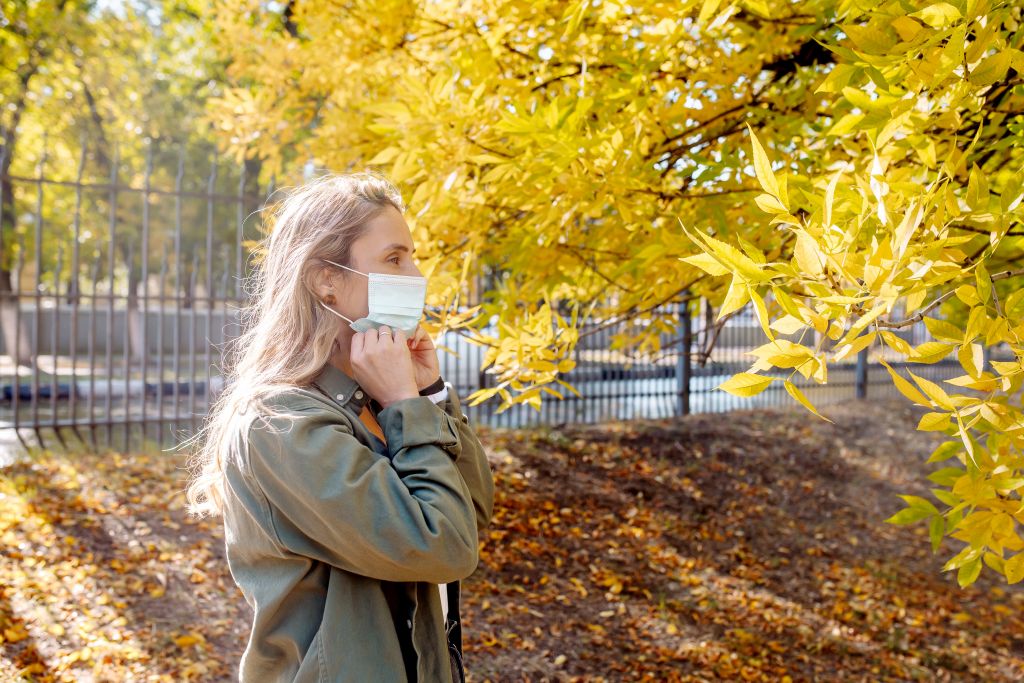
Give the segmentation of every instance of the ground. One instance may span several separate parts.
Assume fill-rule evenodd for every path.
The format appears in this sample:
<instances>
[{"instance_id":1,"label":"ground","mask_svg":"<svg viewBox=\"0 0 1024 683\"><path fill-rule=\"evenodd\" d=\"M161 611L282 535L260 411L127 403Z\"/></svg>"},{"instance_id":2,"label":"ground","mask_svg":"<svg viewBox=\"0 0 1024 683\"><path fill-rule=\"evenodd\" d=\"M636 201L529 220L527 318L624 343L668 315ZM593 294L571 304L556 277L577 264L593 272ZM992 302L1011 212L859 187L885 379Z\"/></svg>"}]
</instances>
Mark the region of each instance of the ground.
<instances>
[{"instance_id":1,"label":"ground","mask_svg":"<svg viewBox=\"0 0 1024 683\"><path fill-rule=\"evenodd\" d=\"M495 515L476 572L463 583L464 642L469 681L1016 681L1024 679L1024 585L1011 585L986 568L977 583L962 590L942 565L960 546L950 539L933 555L923 526L897 527L882 521L905 505L896 493L928 494L926 458L942 436L914 431L920 411L897 399L825 407L831 425L798 408L772 408L672 419L514 431L480 428L496 477ZM165 452L154 454L42 454L0 472L0 679L48 681L232 681L252 616L225 567L219 520L190 521L182 512L183 455Z\"/></svg>"}]
</instances>

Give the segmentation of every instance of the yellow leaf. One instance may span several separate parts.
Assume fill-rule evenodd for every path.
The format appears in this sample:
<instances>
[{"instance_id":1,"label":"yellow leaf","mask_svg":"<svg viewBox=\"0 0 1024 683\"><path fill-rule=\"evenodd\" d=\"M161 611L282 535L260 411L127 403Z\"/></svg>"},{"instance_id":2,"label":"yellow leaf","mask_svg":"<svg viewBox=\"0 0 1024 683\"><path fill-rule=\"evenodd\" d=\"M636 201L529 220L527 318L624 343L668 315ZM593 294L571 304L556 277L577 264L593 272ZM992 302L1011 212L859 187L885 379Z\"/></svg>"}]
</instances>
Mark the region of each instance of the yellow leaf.
<instances>
[{"instance_id":1,"label":"yellow leaf","mask_svg":"<svg viewBox=\"0 0 1024 683\"><path fill-rule=\"evenodd\" d=\"M754 309L760 324L768 339L774 340L775 336L771 333L769 316L764 301L755 289L748 285L748 296L754 305Z\"/></svg>"},{"instance_id":2,"label":"yellow leaf","mask_svg":"<svg viewBox=\"0 0 1024 683\"><path fill-rule=\"evenodd\" d=\"M923 394L911 383L896 372L885 360L880 358L879 361L887 370L892 378L897 390L914 403L926 407L930 407L931 403L925 395Z\"/></svg>"},{"instance_id":3,"label":"yellow leaf","mask_svg":"<svg viewBox=\"0 0 1024 683\"><path fill-rule=\"evenodd\" d=\"M955 411L955 406L947 393L937 384L919 376L912 372L908 371L910 375L927 395L937 404L941 407L949 411Z\"/></svg>"},{"instance_id":4,"label":"yellow leaf","mask_svg":"<svg viewBox=\"0 0 1024 683\"><path fill-rule=\"evenodd\" d=\"M711 251L717 259L734 273L742 274L746 280L753 282L762 282L769 279L760 266L741 251L733 246L699 231L696 232L695 238L677 217L684 232L690 240L702 247L706 251Z\"/></svg>"},{"instance_id":5,"label":"yellow leaf","mask_svg":"<svg viewBox=\"0 0 1024 683\"><path fill-rule=\"evenodd\" d=\"M964 303L970 306L977 306L980 302L976 288L972 285L965 285L958 286L955 290L955 295Z\"/></svg>"},{"instance_id":6,"label":"yellow leaf","mask_svg":"<svg viewBox=\"0 0 1024 683\"><path fill-rule=\"evenodd\" d=\"M807 347L789 340L779 338L747 351L747 354L752 355L777 367L784 368L790 368L799 366L810 361L813 357L811 350Z\"/></svg>"},{"instance_id":7,"label":"yellow leaf","mask_svg":"<svg viewBox=\"0 0 1024 683\"><path fill-rule=\"evenodd\" d=\"M863 349L867 347L874 341L878 333L875 331L857 338L852 341L837 347L837 351L834 360L839 360L858 353Z\"/></svg>"},{"instance_id":8,"label":"yellow leaf","mask_svg":"<svg viewBox=\"0 0 1024 683\"><path fill-rule=\"evenodd\" d=\"M731 394L742 397L748 397L753 396L761 392L769 386L774 378L768 377L746 372L742 372L734 375L723 382L715 388L723 390Z\"/></svg>"},{"instance_id":9,"label":"yellow leaf","mask_svg":"<svg viewBox=\"0 0 1024 683\"><path fill-rule=\"evenodd\" d=\"M955 344L931 341L925 342L912 349L912 353L908 357L908 362L927 364L935 363L946 357L955 348Z\"/></svg>"},{"instance_id":10,"label":"yellow leaf","mask_svg":"<svg viewBox=\"0 0 1024 683\"><path fill-rule=\"evenodd\" d=\"M754 198L755 202L760 209L766 213L775 214L788 213L788 209L784 206L778 198L766 193L761 193Z\"/></svg>"},{"instance_id":11,"label":"yellow leaf","mask_svg":"<svg viewBox=\"0 0 1024 683\"><path fill-rule=\"evenodd\" d=\"M887 303L883 302L877 304L873 309L866 314L860 317L850 328L841 341L846 342L860 334L866 327L883 313L887 307Z\"/></svg>"},{"instance_id":12,"label":"yellow leaf","mask_svg":"<svg viewBox=\"0 0 1024 683\"><path fill-rule=\"evenodd\" d=\"M728 268L724 266L713 256L707 253L702 253L685 257L680 257L680 260L697 267L713 276L727 275L731 272Z\"/></svg>"},{"instance_id":13,"label":"yellow leaf","mask_svg":"<svg viewBox=\"0 0 1024 683\"><path fill-rule=\"evenodd\" d=\"M926 24L934 28L941 28L947 26L961 17L960 11L954 6L946 2L938 2L912 13L909 16L918 18Z\"/></svg>"},{"instance_id":14,"label":"yellow leaf","mask_svg":"<svg viewBox=\"0 0 1024 683\"><path fill-rule=\"evenodd\" d=\"M983 348L981 344L975 343L968 344L959 346L957 353L958 359L967 374L976 379L980 379L984 363Z\"/></svg>"},{"instance_id":15,"label":"yellow leaf","mask_svg":"<svg viewBox=\"0 0 1024 683\"><path fill-rule=\"evenodd\" d=\"M202 634L195 632L190 632L190 633L174 638L174 641L179 647L184 648L205 642L205 638Z\"/></svg>"},{"instance_id":16,"label":"yellow leaf","mask_svg":"<svg viewBox=\"0 0 1024 683\"><path fill-rule=\"evenodd\" d=\"M704 0L698 18L698 22L702 28L703 28L710 19L713 16L720 4L721 0Z\"/></svg>"},{"instance_id":17,"label":"yellow leaf","mask_svg":"<svg viewBox=\"0 0 1024 683\"><path fill-rule=\"evenodd\" d=\"M370 165L386 164L392 161L397 156L400 151L400 149L396 147L387 147L382 150L366 163Z\"/></svg>"},{"instance_id":18,"label":"yellow leaf","mask_svg":"<svg viewBox=\"0 0 1024 683\"><path fill-rule=\"evenodd\" d=\"M897 32L902 40L906 42L911 41L916 37L923 28L917 21L906 16L899 16L892 20L891 25Z\"/></svg>"},{"instance_id":19,"label":"yellow leaf","mask_svg":"<svg viewBox=\"0 0 1024 683\"><path fill-rule=\"evenodd\" d=\"M732 279L724 300L716 317L716 321L721 320L724 316L745 306L749 299L749 289L747 283L743 281L739 275L734 275Z\"/></svg>"},{"instance_id":20,"label":"yellow leaf","mask_svg":"<svg viewBox=\"0 0 1024 683\"><path fill-rule=\"evenodd\" d=\"M989 56L982 60L971 72L968 79L973 85L980 86L987 86L1002 80L1005 76L1011 64L1011 50L1005 49L997 53Z\"/></svg>"},{"instance_id":21,"label":"yellow leaf","mask_svg":"<svg viewBox=\"0 0 1024 683\"><path fill-rule=\"evenodd\" d=\"M753 130L748 123L747 127L750 134L753 153L754 171L761 185L768 194L776 198L781 200L779 185L771 166L770 162L765 152Z\"/></svg>"},{"instance_id":22,"label":"yellow leaf","mask_svg":"<svg viewBox=\"0 0 1024 683\"><path fill-rule=\"evenodd\" d=\"M1008 583L1013 584L1018 582L1024 579L1024 552L1019 552L1004 562L1004 567L1005 573Z\"/></svg>"},{"instance_id":23,"label":"yellow leaf","mask_svg":"<svg viewBox=\"0 0 1024 683\"><path fill-rule=\"evenodd\" d=\"M933 336L940 340L959 343L962 342L964 336L963 331L951 323L945 320L929 317L925 317L923 321L926 327Z\"/></svg>"},{"instance_id":24,"label":"yellow leaf","mask_svg":"<svg viewBox=\"0 0 1024 683\"><path fill-rule=\"evenodd\" d=\"M913 352L913 347L903 338L888 330L882 330L881 335L883 339L891 348L899 353L906 355L911 355Z\"/></svg>"},{"instance_id":25,"label":"yellow leaf","mask_svg":"<svg viewBox=\"0 0 1024 683\"><path fill-rule=\"evenodd\" d=\"M824 257L816 241L803 229L797 229L796 244L794 248L794 256L798 269L804 273L815 277L820 276L823 272L823 267Z\"/></svg>"},{"instance_id":26,"label":"yellow leaf","mask_svg":"<svg viewBox=\"0 0 1024 683\"><path fill-rule=\"evenodd\" d=\"M950 414L943 412L928 412L921 417L917 426L918 431L943 431L951 425Z\"/></svg>"},{"instance_id":27,"label":"yellow leaf","mask_svg":"<svg viewBox=\"0 0 1024 683\"><path fill-rule=\"evenodd\" d=\"M819 413L817 409L813 406L803 393L794 383L787 379L784 382L784 386L787 392L795 399L813 413L819 417L831 423L834 422L833 421Z\"/></svg>"},{"instance_id":28,"label":"yellow leaf","mask_svg":"<svg viewBox=\"0 0 1024 683\"><path fill-rule=\"evenodd\" d=\"M787 313L787 314L771 322L770 326L781 334L793 334L807 326L806 324L794 316Z\"/></svg>"},{"instance_id":29,"label":"yellow leaf","mask_svg":"<svg viewBox=\"0 0 1024 683\"><path fill-rule=\"evenodd\" d=\"M827 188L823 206L823 228L828 229L832 224L832 217L835 189L842 174L842 170L838 170L831 178Z\"/></svg>"}]
</instances>

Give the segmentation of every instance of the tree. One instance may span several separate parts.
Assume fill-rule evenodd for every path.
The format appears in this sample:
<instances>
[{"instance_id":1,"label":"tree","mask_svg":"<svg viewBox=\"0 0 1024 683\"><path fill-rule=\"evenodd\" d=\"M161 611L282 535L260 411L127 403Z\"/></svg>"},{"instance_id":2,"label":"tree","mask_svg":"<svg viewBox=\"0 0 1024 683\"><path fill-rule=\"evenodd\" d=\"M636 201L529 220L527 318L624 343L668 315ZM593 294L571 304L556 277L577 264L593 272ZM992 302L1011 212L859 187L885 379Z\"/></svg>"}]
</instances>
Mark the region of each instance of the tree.
<instances>
[{"instance_id":1,"label":"tree","mask_svg":"<svg viewBox=\"0 0 1024 683\"><path fill-rule=\"evenodd\" d=\"M27 183L15 184L10 177L34 178L40 170L48 180L75 181L82 162L82 183L105 184L115 171L121 184L141 187L148 151L152 151L153 189L173 188L181 149L189 150L184 177L197 179L201 192L210 173L211 133L201 120L203 100L216 91L225 65L211 58L209 28L199 10L204 4L193 0L137 0L105 6L92 0L5 0L0 7L0 118L3 148L0 187L0 291L11 291L11 270L16 258L18 238L31 233L35 210L35 188ZM53 272L59 250L73 242L74 187L47 185L42 221L49 228L43 233L42 258L44 273ZM103 261L108 274L115 264L106 262L111 210L106 191L83 192L79 240L84 254ZM119 261L134 264L127 290L133 301L141 270L141 230L136 197L121 198L114 210ZM206 210L197 202L183 206L184 242L202 245L205 240ZM150 195L153 234L170 234L174 211L170 198ZM148 261L155 264L166 258L169 244L154 238L149 245ZM227 219L218 221L228 244L235 238L234 211L226 211ZM77 281L81 273L65 267L69 297L81 290ZM217 190L233 194L236 188L224 182L222 172ZM250 191L259 174L258 164L249 167ZM84 141L87 158L80 159ZM51 283L55 292L64 283Z\"/></svg>"},{"instance_id":2,"label":"tree","mask_svg":"<svg viewBox=\"0 0 1024 683\"><path fill-rule=\"evenodd\" d=\"M551 3L509 0L487 3L354 2L342 10L312 2L288 2L278 15L257 12L258 2L223 0L215 16L234 82L210 109L216 127L231 131L225 147L239 154L254 151L277 169L311 158L332 168L378 166L405 187L410 197L410 223L432 281L431 301L448 311L469 268L493 274L495 290L474 319L441 317L438 326L470 326L497 315L500 334L476 338L490 346L484 361L498 376L499 386L473 396L538 405L567 368L584 319L650 321L620 343L633 350L658 351L660 334L676 325L657 306L704 296L719 306L718 323L750 303L768 339L752 368L721 385L734 393L753 394L777 380L764 371L782 367L824 384L829 365L868 348L914 362L934 362L955 352L966 373L950 383L960 394L917 376L910 382L887 363L897 388L930 411L918 428L944 431L951 437L931 458L954 463L932 475L939 504L905 495L909 507L891 522L928 520L934 546L947 534L968 544L947 564L963 586L975 581L983 562L1013 582L1024 578L1021 435L1021 307L1022 73L1022 8L1012 1L960 0L919 7L897 2L739 0L668 3L653 0ZM893 332L921 318L935 339L913 347ZM1014 360L985 362L985 349L1002 345ZM788 378L783 383L796 400L818 412ZM819 335L813 349L802 340L809 330Z\"/></svg>"}]
</instances>

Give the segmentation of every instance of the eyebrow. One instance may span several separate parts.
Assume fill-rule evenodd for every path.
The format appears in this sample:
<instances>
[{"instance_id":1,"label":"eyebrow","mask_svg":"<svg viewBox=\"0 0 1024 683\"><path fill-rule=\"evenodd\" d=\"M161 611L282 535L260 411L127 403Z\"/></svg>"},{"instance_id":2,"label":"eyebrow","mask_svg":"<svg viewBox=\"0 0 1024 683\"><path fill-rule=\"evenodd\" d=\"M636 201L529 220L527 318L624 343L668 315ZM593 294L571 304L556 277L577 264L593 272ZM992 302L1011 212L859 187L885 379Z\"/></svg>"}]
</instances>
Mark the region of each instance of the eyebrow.
<instances>
[{"instance_id":1,"label":"eyebrow","mask_svg":"<svg viewBox=\"0 0 1024 683\"><path fill-rule=\"evenodd\" d=\"M411 254L415 254L416 250L414 247L411 252L406 246L398 243L392 243L386 247L383 251L386 252L395 250L404 251Z\"/></svg>"}]
</instances>

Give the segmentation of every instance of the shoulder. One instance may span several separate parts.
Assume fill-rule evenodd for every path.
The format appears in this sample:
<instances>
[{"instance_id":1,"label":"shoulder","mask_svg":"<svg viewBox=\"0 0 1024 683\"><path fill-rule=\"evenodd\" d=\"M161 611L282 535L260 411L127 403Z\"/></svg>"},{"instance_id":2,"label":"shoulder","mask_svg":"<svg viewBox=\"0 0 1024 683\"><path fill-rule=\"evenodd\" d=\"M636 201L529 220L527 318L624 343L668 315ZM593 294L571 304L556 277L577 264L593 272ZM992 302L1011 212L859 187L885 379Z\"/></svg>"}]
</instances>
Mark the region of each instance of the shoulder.
<instances>
[{"instance_id":1,"label":"shoulder","mask_svg":"<svg viewBox=\"0 0 1024 683\"><path fill-rule=\"evenodd\" d=\"M296 386L277 390L251 405L245 413L242 429L251 448L253 442L266 444L270 442L292 441L308 437L310 431L322 427L331 427L331 431L353 433L351 417L334 402L314 387Z\"/></svg>"}]
</instances>

